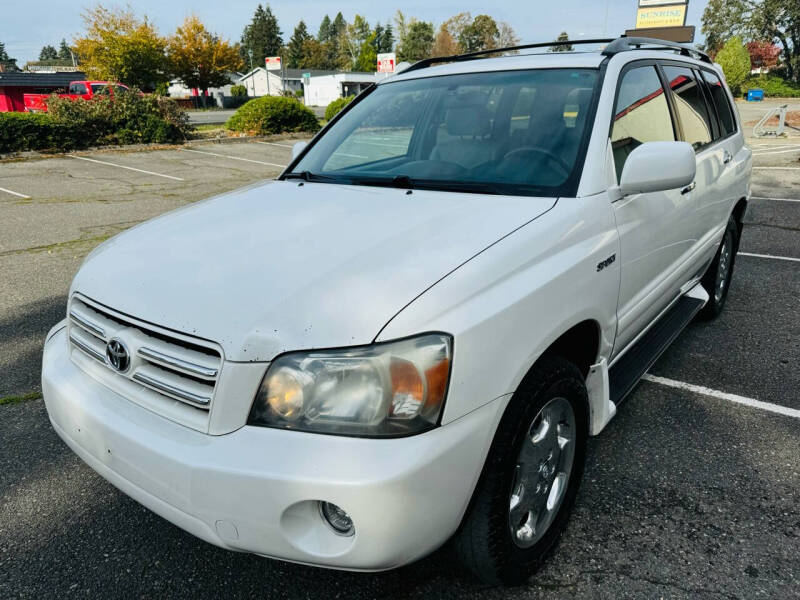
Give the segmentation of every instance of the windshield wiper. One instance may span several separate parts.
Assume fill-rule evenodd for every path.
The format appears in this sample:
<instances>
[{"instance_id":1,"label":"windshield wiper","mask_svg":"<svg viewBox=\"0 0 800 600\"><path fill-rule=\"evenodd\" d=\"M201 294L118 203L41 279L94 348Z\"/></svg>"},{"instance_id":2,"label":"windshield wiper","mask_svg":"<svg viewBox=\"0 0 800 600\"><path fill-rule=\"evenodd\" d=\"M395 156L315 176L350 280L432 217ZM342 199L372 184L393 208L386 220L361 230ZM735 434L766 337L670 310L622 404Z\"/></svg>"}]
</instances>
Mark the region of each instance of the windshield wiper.
<instances>
[{"instance_id":1,"label":"windshield wiper","mask_svg":"<svg viewBox=\"0 0 800 600\"><path fill-rule=\"evenodd\" d=\"M284 179L301 179L308 182L325 182L338 181L338 178L333 177L310 172L312 171L304 170L306 171L295 172L291 172L284 175Z\"/></svg>"},{"instance_id":2,"label":"windshield wiper","mask_svg":"<svg viewBox=\"0 0 800 600\"><path fill-rule=\"evenodd\" d=\"M394 187L404 189L413 189L415 183L411 178L406 175L398 175L391 177L353 177L351 181L353 185L375 186Z\"/></svg>"}]
</instances>

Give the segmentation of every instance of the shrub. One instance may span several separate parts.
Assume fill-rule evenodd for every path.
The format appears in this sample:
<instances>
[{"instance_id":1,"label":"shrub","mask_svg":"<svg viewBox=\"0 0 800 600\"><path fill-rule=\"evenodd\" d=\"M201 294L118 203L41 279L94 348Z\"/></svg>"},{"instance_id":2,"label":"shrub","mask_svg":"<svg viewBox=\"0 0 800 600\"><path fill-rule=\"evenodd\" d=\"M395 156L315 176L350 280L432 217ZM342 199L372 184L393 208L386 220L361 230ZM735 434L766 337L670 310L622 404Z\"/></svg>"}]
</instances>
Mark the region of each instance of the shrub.
<instances>
[{"instance_id":1,"label":"shrub","mask_svg":"<svg viewBox=\"0 0 800 600\"><path fill-rule=\"evenodd\" d=\"M135 92L115 92L114 96L98 95L89 100L63 98L53 95L47 101L48 113L0 113L0 152L12 152L32 150L64 151L95 145L142 143L171 143L183 140L192 129L188 122L188 116L170 99L159 96L145 96Z\"/></svg>"},{"instance_id":2,"label":"shrub","mask_svg":"<svg viewBox=\"0 0 800 600\"><path fill-rule=\"evenodd\" d=\"M750 73L751 68L750 55L741 38L735 36L728 40L716 56L715 59L722 67L728 84L735 95L740 93L742 84L744 84Z\"/></svg>"},{"instance_id":3,"label":"shrub","mask_svg":"<svg viewBox=\"0 0 800 600\"><path fill-rule=\"evenodd\" d=\"M325 111L325 118L328 122L356 97L354 96L349 96L347 97L339 98L330 103L327 107Z\"/></svg>"},{"instance_id":4,"label":"shrub","mask_svg":"<svg viewBox=\"0 0 800 600\"><path fill-rule=\"evenodd\" d=\"M290 98L274 96L267 96L248 101L228 120L226 127L234 131L245 132L259 135L289 132L316 132L319 128L319 124L313 112L298 101Z\"/></svg>"},{"instance_id":5,"label":"shrub","mask_svg":"<svg viewBox=\"0 0 800 600\"><path fill-rule=\"evenodd\" d=\"M160 96L168 96L169 83L165 82L161 82L155 85L154 94Z\"/></svg>"},{"instance_id":6,"label":"shrub","mask_svg":"<svg viewBox=\"0 0 800 600\"><path fill-rule=\"evenodd\" d=\"M242 85L235 85L231 87L230 92L231 96L236 97L247 97L247 90L246 86Z\"/></svg>"},{"instance_id":7,"label":"shrub","mask_svg":"<svg viewBox=\"0 0 800 600\"><path fill-rule=\"evenodd\" d=\"M188 122L188 116L175 102L163 96L153 95L143 95L136 90L128 92L115 92L113 97L106 95L96 96L88 100L64 98L52 96L47 101L49 115L54 122L77 125L91 144L170 143L184 140L193 129Z\"/></svg>"},{"instance_id":8,"label":"shrub","mask_svg":"<svg viewBox=\"0 0 800 600\"><path fill-rule=\"evenodd\" d=\"M83 147L87 145L79 126L72 124L54 122L48 114L8 112L10 113L0 113L0 153L40 150L50 151L67 150Z\"/></svg>"},{"instance_id":9,"label":"shrub","mask_svg":"<svg viewBox=\"0 0 800 600\"><path fill-rule=\"evenodd\" d=\"M770 97L800 97L800 86L792 82L770 74L768 75L762 75L748 79L745 88L750 89L759 88L764 90L765 96Z\"/></svg>"}]
</instances>

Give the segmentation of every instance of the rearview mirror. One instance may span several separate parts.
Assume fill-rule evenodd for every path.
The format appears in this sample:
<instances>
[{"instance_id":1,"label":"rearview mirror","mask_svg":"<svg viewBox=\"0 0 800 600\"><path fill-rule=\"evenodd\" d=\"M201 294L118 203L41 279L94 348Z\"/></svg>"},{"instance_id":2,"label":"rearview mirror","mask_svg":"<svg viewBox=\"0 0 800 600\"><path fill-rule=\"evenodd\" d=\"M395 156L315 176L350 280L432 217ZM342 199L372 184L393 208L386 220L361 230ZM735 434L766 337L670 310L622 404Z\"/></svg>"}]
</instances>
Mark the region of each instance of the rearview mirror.
<instances>
[{"instance_id":1,"label":"rearview mirror","mask_svg":"<svg viewBox=\"0 0 800 600\"><path fill-rule=\"evenodd\" d=\"M696 160L694 151L691 145L685 142L646 142L634 149L626 160L620 180L619 187L622 195L663 191L680 188L687 186L694 181L696 174Z\"/></svg>"},{"instance_id":2,"label":"rearview mirror","mask_svg":"<svg viewBox=\"0 0 800 600\"><path fill-rule=\"evenodd\" d=\"M308 144L305 140L294 144L292 148L292 159L297 158L301 152L305 149Z\"/></svg>"}]
</instances>

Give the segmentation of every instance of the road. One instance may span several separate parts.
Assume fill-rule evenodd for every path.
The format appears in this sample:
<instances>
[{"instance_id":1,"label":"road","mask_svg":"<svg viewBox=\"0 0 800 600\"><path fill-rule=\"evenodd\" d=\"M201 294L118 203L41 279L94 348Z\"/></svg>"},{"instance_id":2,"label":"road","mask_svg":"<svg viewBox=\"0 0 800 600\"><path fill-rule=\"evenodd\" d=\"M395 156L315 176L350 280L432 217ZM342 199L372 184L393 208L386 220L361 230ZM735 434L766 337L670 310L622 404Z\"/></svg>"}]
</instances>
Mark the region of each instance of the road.
<instances>
[{"instance_id":1,"label":"road","mask_svg":"<svg viewBox=\"0 0 800 600\"><path fill-rule=\"evenodd\" d=\"M415 564L384 574L356 574L324 570L223 551L193 538L124 496L76 458L51 430L41 399L0 406L0 597L169 597L404 598L800 598L800 419L731 401L731 395L800 410L800 320L798 314L800 275L800 149L789 140L758 143L752 201L726 309L716 322L691 324L649 373L663 379L642 382L605 431L590 441L586 474L571 523L554 555L524 587L487 590L456 569L448 547ZM110 235L160 213L239 186L275 176L290 157L292 140L271 143L204 144L155 152L107 152L0 164L0 279L0 398L37 391L42 339L49 326L63 317L69 281L90 249ZM684 383L710 388L702 393L685 389Z\"/></svg>"},{"instance_id":2,"label":"road","mask_svg":"<svg viewBox=\"0 0 800 600\"><path fill-rule=\"evenodd\" d=\"M233 109L222 109L218 110L192 110L186 111L189 117L189 122L195 125L208 124L224 124L236 111ZM326 107L319 107L313 106L309 107L315 114L319 118L323 118Z\"/></svg>"}]
</instances>

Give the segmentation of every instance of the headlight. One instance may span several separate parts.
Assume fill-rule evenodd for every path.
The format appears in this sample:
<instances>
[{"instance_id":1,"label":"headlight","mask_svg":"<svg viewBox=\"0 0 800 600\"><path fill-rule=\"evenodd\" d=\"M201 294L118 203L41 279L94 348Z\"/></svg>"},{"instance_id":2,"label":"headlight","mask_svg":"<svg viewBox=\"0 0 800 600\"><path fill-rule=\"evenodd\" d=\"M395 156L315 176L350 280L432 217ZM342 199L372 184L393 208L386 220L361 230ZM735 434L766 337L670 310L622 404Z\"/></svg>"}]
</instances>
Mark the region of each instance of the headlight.
<instances>
[{"instance_id":1,"label":"headlight","mask_svg":"<svg viewBox=\"0 0 800 600\"><path fill-rule=\"evenodd\" d=\"M313 432L361 436L388 437L414 434L430 429L438 423L448 387L452 354L452 340L450 336L436 333L359 348L289 353L278 357L270 366L261 383L248 419L248 424Z\"/></svg>"}]
</instances>

